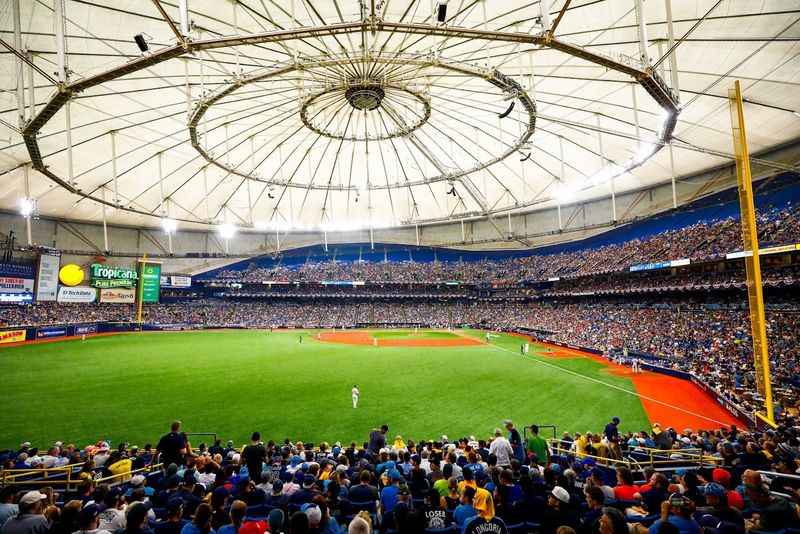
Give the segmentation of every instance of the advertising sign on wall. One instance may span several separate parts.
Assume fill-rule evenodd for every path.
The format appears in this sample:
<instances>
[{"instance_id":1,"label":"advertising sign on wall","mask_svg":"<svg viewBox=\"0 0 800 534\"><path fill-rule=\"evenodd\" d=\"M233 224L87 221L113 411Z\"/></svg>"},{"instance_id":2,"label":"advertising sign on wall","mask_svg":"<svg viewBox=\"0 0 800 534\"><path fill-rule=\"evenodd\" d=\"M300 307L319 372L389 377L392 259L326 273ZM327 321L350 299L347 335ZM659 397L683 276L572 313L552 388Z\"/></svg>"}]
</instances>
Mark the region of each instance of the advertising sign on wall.
<instances>
[{"instance_id":1,"label":"advertising sign on wall","mask_svg":"<svg viewBox=\"0 0 800 534\"><path fill-rule=\"evenodd\" d=\"M36 300L40 302L53 301L57 300L59 270L60 264L60 256L51 254L41 254L39 260L36 282Z\"/></svg>"},{"instance_id":2,"label":"advertising sign on wall","mask_svg":"<svg viewBox=\"0 0 800 534\"><path fill-rule=\"evenodd\" d=\"M116 288L114 289L100 289L99 301L102 303L124 303L131 304L135 303L135 290L131 288Z\"/></svg>"},{"instance_id":3,"label":"advertising sign on wall","mask_svg":"<svg viewBox=\"0 0 800 534\"><path fill-rule=\"evenodd\" d=\"M11 343L25 341L26 337L26 330L22 329L20 330L16 330L0 331L0 344Z\"/></svg>"},{"instance_id":4,"label":"advertising sign on wall","mask_svg":"<svg viewBox=\"0 0 800 534\"><path fill-rule=\"evenodd\" d=\"M59 269L59 280L61 284L72 287L77 286L84 280L85 276L82 268L75 264L67 264Z\"/></svg>"},{"instance_id":5,"label":"advertising sign on wall","mask_svg":"<svg viewBox=\"0 0 800 534\"><path fill-rule=\"evenodd\" d=\"M61 286L58 292L57 301L63 303L90 303L95 301L97 295L97 291L94 287L81 286L71 287Z\"/></svg>"},{"instance_id":6,"label":"advertising sign on wall","mask_svg":"<svg viewBox=\"0 0 800 534\"><path fill-rule=\"evenodd\" d=\"M67 327L41 327L37 329L36 336L38 338L45 338L65 336L67 335Z\"/></svg>"},{"instance_id":7,"label":"advertising sign on wall","mask_svg":"<svg viewBox=\"0 0 800 534\"><path fill-rule=\"evenodd\" d=\"M141 270L140 285L141 297L143 303L159 303L161 275L161 264L159 263L140 260L140 272Z\"/></svg>"},{"instance_id":8,"label":"advertising sign on wall","mask_svg":"<svg viewBox=\"0 0 800 534\"><path fill-rule=\"evenodd\" d=\"M98 324L90 324L86 325L75 325L75 335L80 335L84 334L97 333L98 331Z\"/></svg>"},{"instance_id":9,"label":"advertising sign on wall","mask_svg":"<svg viewBox=\"0 0 800 534\"><path fill-rule=\"evenodd\" d=\"M91 285L100 288L115 288L119 287L130 288L135 287L138 277L138 273L132 269L109 266L95 263L91 265L90 269L91 277Z\"/></svg>"},{"instance_id":10,"label":"advertising sign on wall","mask_svg":"<svg viewBox=\"0 0 800 534\"><path fill-rule=\"evenodd\" d=\"M27 304L33 303L33 293L0 293L0 303Z\"/></svg>"},{"instance_id":11,"label":"advertising sign on wall","mask_svg":"<svg viewBox=\"0 0 800 534\"><path fill-rule=\"evenodd\" d=\"M0 293L10 294L13 293L29 293L32 295L34 287L34 265L32 264L0 263Z\"/></svg>"},{"instance_id":12,"label":"advertising sign on wall","mask_svg":"<svg viewBox=\"0 0 800 534\"><path fill-rule=\"evenodd\" d=\"M178 276L174 275L170 277L170 282L172 287L181 288L187 288L191 286L191 276Z\"/></svg>"}]
</instances>

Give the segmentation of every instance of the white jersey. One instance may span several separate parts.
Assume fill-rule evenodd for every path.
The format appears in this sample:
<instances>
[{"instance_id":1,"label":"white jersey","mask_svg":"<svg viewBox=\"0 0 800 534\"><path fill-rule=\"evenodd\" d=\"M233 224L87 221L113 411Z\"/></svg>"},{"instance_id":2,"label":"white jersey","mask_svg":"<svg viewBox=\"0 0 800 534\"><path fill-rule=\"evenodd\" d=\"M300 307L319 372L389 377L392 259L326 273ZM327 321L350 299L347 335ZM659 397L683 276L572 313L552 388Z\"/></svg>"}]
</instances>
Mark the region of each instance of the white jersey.
<instances>
[{"instance_id":1,"label":"white jersey","mask_svg":"<svg viewBox=\"0 0 800 534\"><path fill-rule=\"evenodd\" d=\"M352 390L352 396L354 397L358 397L360 393L358 388L355 388L355 386Z\"/></svg>"}]
</instances>

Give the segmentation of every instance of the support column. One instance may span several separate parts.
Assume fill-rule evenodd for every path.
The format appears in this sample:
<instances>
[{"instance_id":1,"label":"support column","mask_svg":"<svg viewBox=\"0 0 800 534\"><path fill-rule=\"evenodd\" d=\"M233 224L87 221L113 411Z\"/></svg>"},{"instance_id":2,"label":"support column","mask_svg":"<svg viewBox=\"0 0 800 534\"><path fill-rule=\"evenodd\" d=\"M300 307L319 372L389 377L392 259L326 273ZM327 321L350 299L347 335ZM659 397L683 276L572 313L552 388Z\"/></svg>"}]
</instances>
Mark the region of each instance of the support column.
<instances>
[{"instance_id":1,"label":"support column","mask_svg":"<svg viewBox=\"0 0 800 534\"><path fill-rule=\"evenodd\" d=\"M29 99L28 108L28 114L31 120L36 114L35 88L34 77L34 71L33 67L34 57L31 52L27 52L26 55L29 62L27 70L28 86L28 101Z\"/></svg>"},{"instance_id":2,"label":"support column","mask_svg":"<svg viewBox=\"0 0 800 534\"><path fill-rule=\"evenodd\" d=\"M102 213L102 221L104 244L104 252L108 253L110 249L109 245L106 212L106 205L105 203L106 198L105 187L101 185L101 198L104 202L103 202L101 207Z\"/></svg>"},{"instance_id":3,"label":"support column","mask_svg":"<svg viewBox=\"0 0 800 534\"><path fill-rule=\"evenodd\" d=\"M29 180L29 167L27 163L23 165L24 183L26 202L32 202L30 193ZM26 228L27 245L30 246L32 245L32 234L31 221L32 213L29 213L25 216Z\"/></svg>"},{"instance_id":4,"label":"support column","mask_svg":"<svg viewBox=\"0 0 800 534\"><path fill-rule=\"evenodd\" d=\"M115 206L119 206L120 204L118 188L118 174L117 165L116 142L116 131L110 131L111 149L112 178L113 183L114 201Z\"/></svg>"},{"instance_id":5,"label":"support column","mask_svg":"<svg viewBox=\"0 0 800 534\"><path fill-rule=\"evenodd\" d=\"M67 147L68 183L73 187L75 186L73 160L73 150L71 128L71 100L67 100L64 107L65 117L65 128Z\"/></svg>"},{"instance_id":6,"label":"support column","mask_svg":"<svg viewBox=\"0 0 800 534\"><path fill-rule=\"evenodd\" d=\"M178 0L178 5L180 25L180 33L186 38L190 36L190 23L188 7L188 0Z\"/></svg>"},{"instance_id":7,"label":"support column","mask_svg":"<svg viewBox=\"0 0 800 534\"><path fill-rule=\"evenodd\" d=\"M636 92L638 84L633 82L631 85L632 101L633 112L635 129L635 133L637 140L637 158L638 156L638 151L641 146L640 125L639 119L638 104L637 94Z\"/></svg>"},{"instance_id":8,"label":"support column","mask_svg":"<svg viewBox=\"0 0 800 534\"><path fill-rule=\"evenodd\" d=\"M54 23L56 46L56 53L57 79L59 83L63 84L67 82L68 78L66 35L66 23L65 8L64 4L65 0L54 0Z\"/></svg>"},{"instance_id":9,"label":"support column","mask_svg":"<svg viewBox=\"0 0 800 534\"><path fill-rule=\"evenodd\" d=\"M672 0L665 0L666 15L667 21L668 50L672 50L669 57L670 65L670 77L671 85L676 97L680 98L680 92L678 70L677 59L674 49L674 30L672 10Z\"/></svg>"},{"instance_id":10,"label":"support column","mask_svg":"<svg viewBox=\"0 0 800 534\"><path fill-rule=\"evenodd\" d=\"M550 12L551 0L540 0L540 12L542 24L545 32L550 30L551 24Z\"/></svg>"},{"instance_id":11,"label":"support column","mask_svg":"<svg viewBox=\"0 0 800 534\"><path fill-rule=\"evenodd\" d=\"M192 111L192 96L191 89L189 81L189 66L188 68L189 60L186 58L184 58L184 65L185 91L187 112L187 116L191 115Z\"/></svg>"},{"instance_id":12,"label":"support column","mask_svg":"<svg viewBox=\"0 0 800 534\"><path fill-rule=\"evenodd\" d=\"M598 149L601 166L600 168L602 172L606 164L604 155L604 151L602 135L601 119L600 114L596 114L597 127L598 131ZM617 222L617 215L615 191L615 177L611 174L609 177L609 183L611 199L612 222Z\"/></svg>"},{"instance_id":13,"label":"support column","mask_svg":"<svg viewBox=\"0 0 800 534\"><path fill-rule=\"evenodd\" d=\"M646 70L651 64L647 49L648 42L647 27L644 13L643 0L634 0L635 9L638 26L639 48L643 71Z\"/></svg>"},{"instance_id":14,"label":"support column","mask_svg":"<svg viewBox=\"0 0 800 534\"><path fill-rule=\"evenodd\" d=\"M16 93L18 117L18 123L20 129L24 128L25 122L25 103L24 80L24 64L21 58L15 56L16 78ZM22 41L21 30L20 9L19 0L12 0L12 11L14 38L14 46L17 51L22 53Z\"/></svg>"},{"instance_id":15,"label":"support column","mask_svg":"<svg viewBox=\"0 0 800 534\"><path fill-rule=\"evenodd\" d=\"M210 222L209 194L208 187L208 180L207 173L208 165L203 167L203 174L204 194L205 214L205 218L206 222Z\"/></svg>"},{"instance_id":16,"label":"support column","mask_svg":"<svg viewBox=\"0 0 800 534\"><path fill-rule=\"evenodd\" d=\"M669 157L670 163L671 177L672 199L673 209L677 209L677 202L676 179L676 175L674 161L673 150L673 146L670 140L669 147Z\"/></svg>"},{"instance_id":17,"label":"support column","mask_svg":"<svg viewBox=\"0 0 800 534\"><path fill-rule=\"evenodd\" d=\"M560 186L564 187L565 183L565 166L564 157L563 136L559 136L560 169ZM559 230L563 230L561 203L560 198L557 198L558 224Z\"/></svg>"}]
</instances>

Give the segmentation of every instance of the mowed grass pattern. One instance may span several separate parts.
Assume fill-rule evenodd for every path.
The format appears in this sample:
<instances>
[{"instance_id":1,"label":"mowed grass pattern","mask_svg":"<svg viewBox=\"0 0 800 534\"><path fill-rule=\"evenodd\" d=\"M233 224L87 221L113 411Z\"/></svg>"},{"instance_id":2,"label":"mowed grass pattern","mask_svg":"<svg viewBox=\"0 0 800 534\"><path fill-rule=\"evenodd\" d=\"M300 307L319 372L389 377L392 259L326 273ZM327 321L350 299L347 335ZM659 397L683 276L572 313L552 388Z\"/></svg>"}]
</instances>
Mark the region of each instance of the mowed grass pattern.
<instances>
[{"instance_id":1,"label":"mowed grass pattern","mask_svg":"<svg viewBox=\"0 0 800 534\"><path fill-rule=\"evenodd\" d=\"M456 347L373 347L322 343L313 339L314 332L277 332L232 330L119 335L0 349L0 371L4 409L0 422L0 447L16 447L25 439L42 446L59 439L82 445L102 438L139 444L155 443L173 419L181 419L188 432L217 432L221 438L244 442L252 431L259 430L265 439L300 439L312 441L364 441L372 428L388 422L391 434L416 439L469 435L487 436L507 417L521 424L557 424L559 431L599 430L613 414L622 418L622 430L640 430L648 425L645 413L637 397L560 371L564 368L632 390L629 379L606 374L599 363L586 359L555 359L533 354L526 359L518 354L520 339L509 336L493 337L492 346ZM362 393L358 410L351 407L350 388L357 383ZM468 332L482 340L481 332Z\"/></svg>"}]
</instances>

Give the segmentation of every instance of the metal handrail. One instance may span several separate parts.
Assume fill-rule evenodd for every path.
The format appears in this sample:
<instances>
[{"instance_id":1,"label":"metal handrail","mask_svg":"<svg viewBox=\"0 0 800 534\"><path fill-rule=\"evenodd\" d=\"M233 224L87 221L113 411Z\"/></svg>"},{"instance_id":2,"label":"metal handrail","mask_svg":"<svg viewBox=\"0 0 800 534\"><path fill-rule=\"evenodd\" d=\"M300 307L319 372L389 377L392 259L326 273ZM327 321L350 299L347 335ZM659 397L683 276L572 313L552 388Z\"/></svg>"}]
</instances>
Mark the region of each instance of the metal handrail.
<instances>
[{"instance_id":1,"label":"metal handrail","mask_svg":"<svg viewBox=\"0 0 800 534\"><path fill-rule=\"evenodd\" d=\"M82 467L86 462L53 468L0 469L0 488L8 485L47 486L63 486L67 490L72 489L74 484L79 484L83 479L79 477L74 478L76 467ZM105 477L93 478L95 483L108 483L112 485L127 481L136 474L143 473L148 473L161 468L163 464L159 463ZM51 473L66 473L66 478L53 479ZM17 480L24 475L38 478L31 479Z\"/></svg>"},{"instance_id":2,"label":"metal handrail","mask_svg":"<svg viewBox=\"0 0 800 534\"><path fill-rule=\"evenodd\" d=\"M603 457L575 451L562 447L563 440L558 439L547 441L553 453L569 455L574 455L580 458L589 458L594 459L598 464L624 466L630 469L633 464L637 466L646 466L655 467L661 465L673 464L677 461L684 461L701 465L711 463L716 464L721 462L721 458L714 457L700 452L699 453L691 452L692 450L699 451L699 449L693 449L688 451L682 449L677 451L648 448L637 448L637 452L639 452L647 455L647 461L641 461L631 458L618 459ZM682 458L679 459L671 458L672 454L681 454Z\"/></svg>"}]
</instances>

